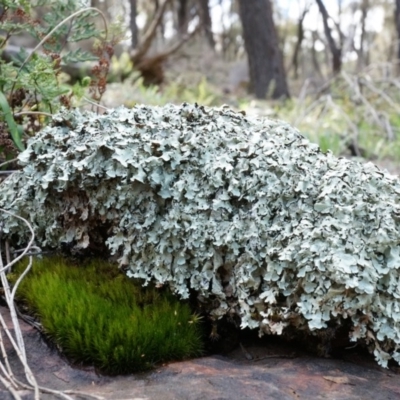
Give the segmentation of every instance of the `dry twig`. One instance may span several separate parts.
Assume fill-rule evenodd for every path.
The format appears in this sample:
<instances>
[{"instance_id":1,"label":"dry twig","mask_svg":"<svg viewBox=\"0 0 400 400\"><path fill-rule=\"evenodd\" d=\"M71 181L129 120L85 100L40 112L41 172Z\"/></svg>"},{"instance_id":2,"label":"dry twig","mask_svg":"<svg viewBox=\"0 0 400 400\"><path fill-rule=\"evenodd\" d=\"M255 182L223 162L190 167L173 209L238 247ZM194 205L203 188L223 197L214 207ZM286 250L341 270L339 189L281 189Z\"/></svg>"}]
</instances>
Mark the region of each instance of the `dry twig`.
<instances>
[{"instance_id":1,"label":"dry twig","mask_svg":"<svg viewBox=\"0 0 400 400\"><path fill-rule=\"evenodd\" d=\"M47 393L52 394L66 400L75 400L69 394L86 398L91 397L100 400L104 399L100 396L83 393L76 391L61 391L39 386L28 364L26 353L24 340L17 316L17 309L14 303L14 298L19 284L32 267L32 255L29 255L29 260L28 265L11 290L6 274L12 266L33 250L38 250L33 244L35 239L33 228L27 220L13 213L0 208L0 212L6 213L13 218L20 219L27 226L31 233L31 237L28 244L23 250L20 255L12 260L9 259L9 250L8 253L6 265L3 264L3 255L0 241L0 277L5 295L5 299L10 312L12 323L13 335L0 312L0 350L3 361L0 361L0 383L8 390L15 400L22 400L18 392L23 389L27 389L33 391L35 400L40 400L40 393ZM3 339L3 330L8 338L17 355L19 360L24 367L26 383L19 381L15 376L10 365L5 345Z\"/></svg>"}]
</instances>

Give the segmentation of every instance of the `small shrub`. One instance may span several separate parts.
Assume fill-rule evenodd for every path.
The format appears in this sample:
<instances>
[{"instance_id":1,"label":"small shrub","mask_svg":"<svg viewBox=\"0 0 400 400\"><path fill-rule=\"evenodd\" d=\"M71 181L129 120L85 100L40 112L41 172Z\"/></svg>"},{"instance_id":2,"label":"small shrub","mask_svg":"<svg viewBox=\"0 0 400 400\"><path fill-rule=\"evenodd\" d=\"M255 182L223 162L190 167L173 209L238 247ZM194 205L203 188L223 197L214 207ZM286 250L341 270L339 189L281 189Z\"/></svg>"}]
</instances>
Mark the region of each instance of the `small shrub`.
<instances>
[{"instance_id":1,"label":"small shrub","mask_svg":"<svg viewBox=\"0 0 400 400\"><path fill-rule=\"evenodd\" d=\"M53 113L58 111L62 105L69 108L75 106L75 102L80 99L87 89L94 100L99 101L106 88L106 79L114 46L119 39L110 35L106 24L103 31L98 30L95 26L93 17L103 16L100 11L91 7L85 7L86 2L79 0L58 1L52 0L31 1L19 0L2 0L0 11L1 30L0 45L0 55L7 47L7 43L13 37L23 34L32 38L35 43L35 49L30 53L23 47L7 61L5 56L0 58L0 153L7 159L14 158L15 153L23 150L26 137L32 136L45 125ZM62 65L71 65L89 61L95 62L90 71L91 78L84 77L82 84L78 83L72 88L61 82L60 75ZM86 51L76 44L86 39L95 39L93 51ZM76 45L76 49L67 48L70 44Z\"/></svg>"},{"instance_id":2,"label":"small shrub","mask_svg":"<svg viewBox=\"0 0 400 400\"><path fill-rule=\"evenodd\" d=\"M345 72L340 73L332 79L329 86L325 86L323 90L316 90L306 83L303 88L299 99L275 104L275 115L279 118L293 124L304 133L309 140L319 143L323 147L327 144L336 156L349 154L349 149L353 146L359 150L362 157L369 159L390 159L395 162L399 160L400 124L399 92L396 77L387 70L383 70L379 64L369 66L366 70L353 75ZM329 143L326 142L326 134L329 134ZM320 138L321 132L325 137Z\"/></svg>"},{"instance_id":3,"label":"small shrub","mask_svg":"<svg viewBox=\"0 0 400 400\"><path fill-rule=\"evenodd\" d=\"M104 373L113 374L129 373L148 369L158 362L182 359L199 355L202 348L199 319L191 314L189 306L180 302L168 292L152 288L144 288L121 273L118 269L103 261L95 261L83 266L75 266L61 258L36 259L32 270L24 279L17 292L18 297L25 302L29 310L37 316L43 326L44 332L68 358L75 362L94 366Z\"/></svg>"}]
</instances>

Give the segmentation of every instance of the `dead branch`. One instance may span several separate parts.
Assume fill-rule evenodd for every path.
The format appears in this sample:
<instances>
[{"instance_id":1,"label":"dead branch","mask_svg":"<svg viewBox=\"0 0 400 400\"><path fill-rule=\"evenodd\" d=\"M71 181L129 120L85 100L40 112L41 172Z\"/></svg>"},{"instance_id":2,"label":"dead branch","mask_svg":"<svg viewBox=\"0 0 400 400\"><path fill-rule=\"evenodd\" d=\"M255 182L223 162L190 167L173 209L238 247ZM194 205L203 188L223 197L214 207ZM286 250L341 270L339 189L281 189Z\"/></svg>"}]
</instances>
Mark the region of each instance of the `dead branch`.
<instances>
[{"instance_id":1,"label":"dead branch","mask_svg":"<svg viewBox=\"0 0 400 400\"><path fill-rule=\"evenodd\" d=\"M199 31L200 24L190 33L182 36L181 39L164 52L149 57L138 60L135 66L137 70L141 73L145 85L154 84L160 84L163 82L164 78L163 64L167 59L169 57L177 51L192 37Z\"/></svg>"},{"instance_id":2,"label":"dead branch","mask_svg":"<svg viewBox=\"0 0 400 400\"><path fill-rule=\"evenodd\" d=\"M157 29L161 22L165 11L166 7L171 0L164 0L162 4L158 8L151 24L146 32L143 37L138 47L132 50L130 56L132 61L134 65L142 59L146 55L150 48L157 31Z\"/></svg>"},{"instance_id":3,"label":"dead branch","mask_svg":"<svg viewBox=\"0 0 400 400\"><path fill-rule=\"evenodd\" d=\"M92 397L98 400L103 400L103 397L74 391L59 391L44 387L38 385L33 373L28 364L22 332L17 315L17 309L14 302L16 291L20 283L32 267L32 257L30 254L28 265L11 290L6 274L15 263L19 261L24 257L33 249L37 249L33 244L35 236L33 229L29 222L25 219L6 210L0 208L0 212L7 213L10 217L20 219L27 227L31 234L30 240L19 256L10 261L8 254L6 265L3 264L2 244L0 241L0 277L5 295L5 299L10 312L12 323L13 335L0 312L0 352L2 356L2 361L0 361L0 382L10 393L15 400L22 400L18 392L23 389L34 391L34 400L40 400L40 393L49 393L66 400L75 400L68 394L72 394L85 398ZM24 368L26 383L19 381L15 376L12 370L4 344L2 331L6 334L20 362Z\"/></svg>"}]
</instances>

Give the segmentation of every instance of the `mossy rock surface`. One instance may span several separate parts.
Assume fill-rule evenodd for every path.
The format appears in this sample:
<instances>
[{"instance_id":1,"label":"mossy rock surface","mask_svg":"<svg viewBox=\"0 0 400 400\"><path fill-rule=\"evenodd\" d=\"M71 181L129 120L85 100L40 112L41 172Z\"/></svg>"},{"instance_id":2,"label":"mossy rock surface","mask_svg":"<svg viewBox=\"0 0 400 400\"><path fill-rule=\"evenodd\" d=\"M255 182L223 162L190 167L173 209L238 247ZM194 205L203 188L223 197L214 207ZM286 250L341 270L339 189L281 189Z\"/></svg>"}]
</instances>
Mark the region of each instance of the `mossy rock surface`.
<instances>
[{"instance_id":1,"label":"mossy rock surface","mask_svg":"<svg viewBox=\"0 0 400 400\"><path fill-rule=\"evenodd\" d=\"M59 247L63 244L80 251L106 251L115 255L131 276L168 285L184 298L192 288L207 305L215 318L225 315L240 316L242 327L259 328L261 332L281 334L288 325L311 332L338 327L351 320L350 339L369 342L379 363L385 365L390 357L400 362L400 273L400 184L398 179L372 165L336 158L305 139L297 130L282 122L247 117L225 107L217 109L185 104L181 106L119 108L103 115L76 111L65 111L55 116L52 124L31 140L19 159L23 169L1 184L0 206L29 219L34 227L38 244L44 247ZM27 241L28 233L20 221L4 215L4 233L22 244Z\"/></svg>"}]
</instances>

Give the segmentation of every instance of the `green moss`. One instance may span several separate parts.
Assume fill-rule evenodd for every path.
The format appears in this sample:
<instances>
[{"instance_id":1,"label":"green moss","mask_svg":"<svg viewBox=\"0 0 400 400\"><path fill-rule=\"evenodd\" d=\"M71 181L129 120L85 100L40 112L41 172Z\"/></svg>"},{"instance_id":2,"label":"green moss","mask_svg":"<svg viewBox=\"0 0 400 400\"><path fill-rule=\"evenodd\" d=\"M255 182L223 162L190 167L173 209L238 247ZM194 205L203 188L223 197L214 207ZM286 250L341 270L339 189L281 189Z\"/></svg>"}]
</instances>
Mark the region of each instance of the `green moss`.
<instances>
[{"instance_id":1,"label":"green moss","mask_svg":"<svg viewBox=\"0 0 400 400\"><path fill-rule=\"evenodd\" d=\"M24 279L17 292L19 299L25 302L29 310L37 316L42 324L45 333L69 359L76 363L93 365L102 372L110 374L130 373L151 368L155 363L186 358L199 355L203 346L198 318L193 316L188 305L178 300L166 291L153 288L143 288L139 283L128 278L115 267L105 262L96 261L84 266L75 266L61 258L37 259L32 270Z\"/></svg>"}]
</instances>

